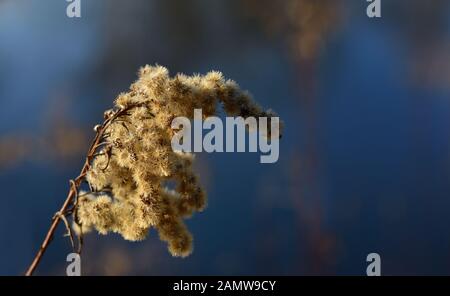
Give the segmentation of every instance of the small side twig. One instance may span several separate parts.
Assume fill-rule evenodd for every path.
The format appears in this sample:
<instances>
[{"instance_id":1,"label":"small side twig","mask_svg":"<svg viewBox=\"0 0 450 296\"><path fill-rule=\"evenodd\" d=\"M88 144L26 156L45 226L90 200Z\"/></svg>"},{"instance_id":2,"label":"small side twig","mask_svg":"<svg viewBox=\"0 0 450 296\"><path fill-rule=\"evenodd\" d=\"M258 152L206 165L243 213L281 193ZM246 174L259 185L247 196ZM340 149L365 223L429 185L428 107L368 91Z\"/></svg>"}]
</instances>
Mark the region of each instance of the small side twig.
<instances>
[{"instance_id":1,"label":"small side twig","mask_svg":"<svg viewBox=\"0 0 450 296\"><path fill-rule=\"evenodd\" d=\"M53 219L59 218L60 219L63 221L67 232L65 236L68 236L73 250L75 250L75 244L73 234L69 223L64 213L58 212L54 215Z\"/></svg>"}]
</instances>

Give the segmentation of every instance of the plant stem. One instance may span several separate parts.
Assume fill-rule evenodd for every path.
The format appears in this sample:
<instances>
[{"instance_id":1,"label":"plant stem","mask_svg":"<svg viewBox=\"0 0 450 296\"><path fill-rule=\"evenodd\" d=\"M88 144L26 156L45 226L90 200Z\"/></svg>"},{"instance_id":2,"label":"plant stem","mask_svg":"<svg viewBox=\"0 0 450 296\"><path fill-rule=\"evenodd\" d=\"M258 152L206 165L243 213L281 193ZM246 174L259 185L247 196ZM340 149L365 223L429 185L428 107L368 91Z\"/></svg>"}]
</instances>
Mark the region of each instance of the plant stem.
<instances>
[{"instance_id":1,"label":"plant stem","mask_svg":"<svg viewBox=\"0 0 450 296\"><path fill-rule=\"evenodd\" d=\"M74 197L78 194L78 190L86 175L89 169L91 161L95 158L96 151L104 137L104 133L112 122L117 118L127 113L132 108L133 108L139 105L131 105L126 108L118 110L110 117L105 120L98 130L96 130L96 135L88 151L85 163L78 177L72 182L68 195L58 214L54 216L52 223L43 242L40 247L31 264L24 275L31 277L39 264L53 237L58 225L61 220L61 215L66 215L68 208L73 202Z\"/></svg>"},{"instance_id":2,"label":"plant stem","mask_svg":"<svg viewBox=\"0 0 450 296\"><path fill-rule=\"evenodd\" d=\"M81 183L89 168L89 164L92 153L93 148L97 145L101 137L101 132L100 130L89 150L88 156L79 176L74 181L75 186L71 186L67 197L59 212L62 216L66 212L69 206L72 202L74 197L77 193L76 189L77 190L81 184ZM42 257L44 254L53 237L58 225L61 220L60 215L54 215L53 221L41 246L30 266L25 274L27 276L31 276L40 262Z\"/></svg>"},{"instance_id":3,"label":"plant stem","mask_svg":"<svg viewBox=\"0 0 450 296\"><path fill-rule=\"evenodd\" d=\"M48 246L52 240L55 231L61 219L59 216L55 216L47 234L40 248L31 264L25 274L27 276L31 276L37 267ZM71 203L74 195L74 191L71 189L66 200L60 210L60 213L64 213L67 209L67 208Z\"/></svg>"}]
</instances>

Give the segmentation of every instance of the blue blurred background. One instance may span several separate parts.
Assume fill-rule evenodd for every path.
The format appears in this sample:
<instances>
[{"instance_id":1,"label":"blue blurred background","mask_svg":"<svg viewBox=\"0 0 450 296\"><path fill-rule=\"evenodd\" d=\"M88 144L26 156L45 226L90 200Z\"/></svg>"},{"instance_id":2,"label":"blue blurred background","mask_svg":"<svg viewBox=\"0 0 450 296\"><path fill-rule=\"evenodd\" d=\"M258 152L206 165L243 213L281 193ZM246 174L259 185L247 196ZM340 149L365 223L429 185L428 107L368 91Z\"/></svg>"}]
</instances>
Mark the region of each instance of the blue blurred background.
<instances>
[{"instance_id":1,"label":"blue blurred background","mask_svg":"<svg viewBox=\"0 0 450 296\"><path fill-rule=\"evenodd\" d=\"M450 275L450 0L382 0L382 19L369 19L366 15L367 2L362 0L194 0L190 1L162 0L82 0L82 18L66 17L67 2L60 0L0 0L0 275L22 274L31 261L48 228L51 218L65 198L70 179L78 175L94 126L119 92L127 90L140 66L157 63L168 67L172 74L183 72L188 74L219 70L253 93L258 102L277 111L285 123L279 161L273 165L259 164L259 155L252 153L199 154L196 167L209 196L208 209L187 221L195 239L194 253L186 259L172 258L153 230L145 242L129 243L117 235L100 236L94 233L87 236L82 261L83 275L365 275L367 253L378 252L382 260L382 275ZM63 275L66 267L65 259L71 248L61 226L36 273L42 275Z\"/></svg>"}]
</instances>

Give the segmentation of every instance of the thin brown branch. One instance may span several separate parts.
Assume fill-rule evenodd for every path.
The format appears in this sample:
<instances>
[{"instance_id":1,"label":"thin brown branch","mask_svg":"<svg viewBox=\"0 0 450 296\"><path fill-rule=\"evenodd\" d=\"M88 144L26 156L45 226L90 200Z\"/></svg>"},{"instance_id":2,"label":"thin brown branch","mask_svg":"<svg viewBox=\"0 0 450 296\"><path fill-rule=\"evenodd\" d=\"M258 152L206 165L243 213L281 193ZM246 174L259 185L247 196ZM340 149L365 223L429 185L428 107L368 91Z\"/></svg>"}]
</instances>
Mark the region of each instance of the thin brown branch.
<instances>
[{"instance_id":1,"label":"thin brown branch","mask_svg":"<svg viewBox=\"0 0 450 296\"><path fill-rule=\"evenodd\" d=\"M79 188L84 180L92 161L95 157L97 150L101 145L101 144L104 139L105 132L113 121L121 116L125 115L127 111L139 105L132 105L127 108L115 111L113 115L105 120L101 126L96 131L96 135L88 151L85 163L79 175L75 180L71 182L70 188L67 197L62 206L55 216L53 218L52 223L46 235L44 240L32 262L25 273L26 276L32 276L52 240L57 227L61 221L70 211L68 211L71 205L76 207L75 201ZM79 238L79 248L82 242L82 238ZM82 250L78 249L79 253ZM74 209L75 213L76 209Z\"/></svg>"}]
</instances>

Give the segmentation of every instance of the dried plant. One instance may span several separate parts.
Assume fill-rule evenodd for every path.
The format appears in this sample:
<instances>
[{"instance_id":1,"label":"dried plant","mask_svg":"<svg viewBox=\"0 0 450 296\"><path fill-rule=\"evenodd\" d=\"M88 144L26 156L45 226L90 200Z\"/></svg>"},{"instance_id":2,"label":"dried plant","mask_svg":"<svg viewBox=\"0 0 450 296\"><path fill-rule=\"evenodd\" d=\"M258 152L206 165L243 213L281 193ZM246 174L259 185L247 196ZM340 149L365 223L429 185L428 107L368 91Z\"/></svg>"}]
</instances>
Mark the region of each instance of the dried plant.
<instances>
[{"instance_id":1,"label":"dried plant","mask_svg":"<svg viewBox=\"0 0 450 296\"><path fill-rule=\"evenodd\" d=\"M176 131L171 128L171 123L174 118L180 116L193 118L195 109L202 109L204 118L217 114L219 104L223 106L224 111L230 116L255 117L270 117L274 115L271 111L264 111L256 104L248 93L241 90L234 81L223 79L221 72L211 72L206 75L185 76L181 73L170 79L167 68L159 66L146 66L140 69L139 78L130 88L129 92L120 94L115 101L115 108L104 112L104 123L95 127L96 135L87 155L85 164L79 176L72 181L68 196L60 211L55 216L47 236L26 275L31 275L38 264L49 243L58 224L62 220L65 224L73 243L72 232L66 217L72 217L75 231L79 239L79 251L81 251L82 234L94 229L103 234L114 232L121 234L126 240L136 241L144 239L151 227L156 228L161 239L167 242L170 253L174 256L188 256L192 250L192 237L182 220L203 209L206 204L206 197L192 168L193 155L189 153L173 152L171 145L171 140ZM176 182L176 190L168 190L164 185L171 180ZM79 190L83 182L88 183L90 191L85 192Z\"/></svg>"}]
</instances>

